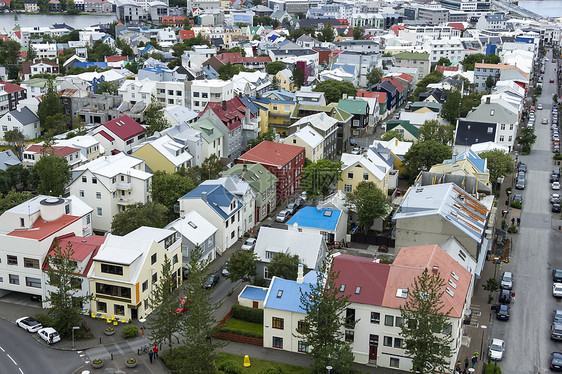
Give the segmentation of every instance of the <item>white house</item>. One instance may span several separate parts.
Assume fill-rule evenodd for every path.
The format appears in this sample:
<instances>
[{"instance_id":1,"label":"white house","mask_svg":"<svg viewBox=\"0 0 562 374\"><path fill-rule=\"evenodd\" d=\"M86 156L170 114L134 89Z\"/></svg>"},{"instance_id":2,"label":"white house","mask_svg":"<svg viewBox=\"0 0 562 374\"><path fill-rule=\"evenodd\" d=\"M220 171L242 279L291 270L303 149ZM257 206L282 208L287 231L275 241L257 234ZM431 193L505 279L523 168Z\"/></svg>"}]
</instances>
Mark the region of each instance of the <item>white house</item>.
<instances>
[{"instance_id":1,"label":"white house","mask_svg":"<svg viewBox=\"0 0 562 374\"><path fill-rule=\"evenodd\" d=\"M234 97L234 88L232 80L223 81L218 79L213 80L194 80L191 87L191 109L197 112L203 111L208 102L217 102L228 101Z\"/></svg>"},{"instance_id":2,"label":"white house","mask_svg":"<svg viewBox=\"0 0 562 374\"><path fill-rule=\"evenodd\" d=\"M35 113L26 106L24 106L19 109L9 111L0 118L0 137L4 139L6 131L18 130L29 140L38 138L41 134L39 119Z\"/></svg>"},{"instance_id":3,"label":"white house","mask_svg":"<svg viewBox=\"0 0 562 374\"><path fill-rule=\"evenodd\" d=\"M142 126L127 115L122 116L106 122L100 125L93 130L93 136L98 140L105 150L109 151L113 154L124 152L130 154L135 146L143 142L145 137L144 129Z\"/></svg>"},{"instance_id":4,"label":"white house","mask_svg":"<svg viewBox=\"0 0 562 374\"><path fill-rule=\"evenodd\" d=\"M78 167L82 162L80 149L66 146L56 146L45 148L44 144L31 144L23 152L22 159L23 157L22 164L26 167L30 168L34 166L37 161L44 155L54 154L55 155L66 159L71 169Z\"/></svg>"},{"instance_id":5,"label":"white house","mask_svg":"<svg viewBox=\"0 0 562 374\"><path fill-rule=\"evenodd\" d=\"M323 147L324 143L324 138L315 130L310 126L306 126L282 140L284 144L296 145L305 148L306 158L313 162L317 161L324 158L324 151Z\"/></svg>"},{"instance_id":6,"label":"white house","mask_svg":"<svg viewBox=\"0 0 562 374\"><path fill-rule=\"evenodd\" d=\"M287 222L287 226L288 230L300 232L321 234L327 243L338 242L344 239L347 231L347 222L344 222L341 218L342 214L341 210L324 208L320 209L316 207L306 206L297 211L293 217Z\"/></svg>"}]
</instances>

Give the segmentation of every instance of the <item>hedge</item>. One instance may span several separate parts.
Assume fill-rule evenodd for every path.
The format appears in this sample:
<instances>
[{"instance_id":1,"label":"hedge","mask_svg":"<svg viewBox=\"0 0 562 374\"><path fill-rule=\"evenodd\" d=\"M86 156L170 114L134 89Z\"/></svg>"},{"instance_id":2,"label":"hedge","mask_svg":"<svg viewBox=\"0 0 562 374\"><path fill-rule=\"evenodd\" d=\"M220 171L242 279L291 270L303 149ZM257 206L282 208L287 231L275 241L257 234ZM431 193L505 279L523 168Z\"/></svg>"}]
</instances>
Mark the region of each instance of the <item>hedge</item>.
<instances>
[{"instance_id":1,"label":"hedge","mask_svg":"<svg viewBox=\"0 0 562 374\"><path fill-rule=\"evenodd\" d=\"M227 333L243 336L251 337L256 338L263 338L263 334L258 333L250 331L246 331L242 330L232 329L222 326L220 326L217 330L217 331Z\"/></svg>"},{"instance_id":2,"label":"hedge","mask_svg":"<svg viewBox=\"0 0 562 374\"><path fill-rule=\"evenodd\" d=\"M125 327L122 330L122 337L126 339L132 338L137 336L139 332L138 326L130 325Z\"/></svg>"},{"instance_id":3,"label":"hedge","mask_svg":"<svg viewBox=\"0 0 562 374\"><path fill-rule=\"evenodd\" d=\"M263 309L245 307L237 304L234 304L231 309L232 317L241 320L254 323L263 324L264 319L263 314Z\"/></svg>"},{"instance_id":4,"label":"hedge","mask_svg":"<svg viewBox=\"0 0 562 374\"><path fill-rule=\"evenodd\" d=\"M485 374L501 374L501 368L495 364L487 364L485 368Z\"/></svg>"}]
</instances>

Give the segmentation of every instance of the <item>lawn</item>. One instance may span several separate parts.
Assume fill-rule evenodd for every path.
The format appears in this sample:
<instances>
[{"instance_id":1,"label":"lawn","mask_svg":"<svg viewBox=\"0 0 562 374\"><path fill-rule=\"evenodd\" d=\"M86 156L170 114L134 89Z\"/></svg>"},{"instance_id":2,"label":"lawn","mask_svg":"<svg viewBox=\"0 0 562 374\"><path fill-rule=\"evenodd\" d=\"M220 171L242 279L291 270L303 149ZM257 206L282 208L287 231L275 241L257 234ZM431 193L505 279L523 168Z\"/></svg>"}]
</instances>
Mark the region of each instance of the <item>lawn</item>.
<instances>
[{"instance_id":1,"label":"lawn","mask_svg":"<svg viewBox=\"0 0 562 374\"><path fill-rule=\"evenodd\" d=\"M248 322L231 317L227 321L223 326L229 328L229 329L246 331L258 333L263 335L263 325L255 323Z\"/></svg>"},{"instance_id":2,"label":"lawn","mask_svg":"<svg viewBox=\"0 0 562 374\"><path fill-rule=\"evenodd\" d=\"M266 369L270 368L279 367L284 374L306 374L311 373L311 370L306 368L268 361L257 359L250 357L251 366L247 368L243 367L244 357L226 353L217 353L217 367L221 363L226 361L231 362L241 369L244 374L257 374L261 372Z\"/></svg>"}]
</instances>

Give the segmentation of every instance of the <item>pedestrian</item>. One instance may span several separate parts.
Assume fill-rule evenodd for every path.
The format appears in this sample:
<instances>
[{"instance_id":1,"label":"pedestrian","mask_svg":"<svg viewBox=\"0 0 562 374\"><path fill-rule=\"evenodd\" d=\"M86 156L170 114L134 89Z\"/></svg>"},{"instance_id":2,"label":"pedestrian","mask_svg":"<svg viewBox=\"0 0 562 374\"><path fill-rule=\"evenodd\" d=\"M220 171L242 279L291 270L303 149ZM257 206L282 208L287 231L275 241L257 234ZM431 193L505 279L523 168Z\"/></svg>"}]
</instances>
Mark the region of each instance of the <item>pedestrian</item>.
<instances>
[{"instance_id":1,"label":"pedestrian","mask_svg":"<svg viewBox=\"0 0 562 374\"><path fill-rule=\"evenodd\" d=\"M474 356L476 359L477 361L479 357L479 355L478 351L475 351Z\"/></svg>"},{"instance_id":2,"label":"pedestrian","mask_svg":"<svg viewBox=\"0 0 562 374\"><path fill-rule=\"evenodd\" d=\"M477 359L475 356L472 356L472 368L474 369L476 365Z\"/></svg>"},{"instance_id":3,"label":"pedestrian","mask_svg":"<svg viewBox=\"0 0 562 374\"><path fill-rule=\"evenodd\" d=\"M158 358L158 349L157 345L154 345L153 349L154 357L154 358Z\"/></svg>"},{"instance_id":4,"label":"pedestrian","mask_svg":"<svg viewBox=\"0 0 562 374\"><path fill-rule=\"evenodd\" d=\"M154 353L151 351L149 351L148 354L149 359L151 364L153 363L153 357Z\"/></svg>"},{"instance_id":5,"label":"pedestrian","mask_svg":"<svg viewBox=\"0 0 562 374\"><path fill-rule=\"evenodd\" d=\"M515 218L511 218L511 221L512 225L515 225Z\"/></svg>"},{"instance_id":6,"label":"pedestrian","mask_svg":"<svg viewBox=\"0 0 562 374\"><path fill-rule=\"evenodd\" d=\"M517 226L521 226L520 225L521 220L519 216L517 219Z\"/></svg>"},{"instance_id":7,"label":"pedestrian","mask_svg":"<svg viewBox=\"0 0 562 374\"><path fill-rule=\"evenodd\" d=\"M468 357L465 357L464 364L465 371L466 371L469 365L469 361Z\"/></svg>"}]
</instances>

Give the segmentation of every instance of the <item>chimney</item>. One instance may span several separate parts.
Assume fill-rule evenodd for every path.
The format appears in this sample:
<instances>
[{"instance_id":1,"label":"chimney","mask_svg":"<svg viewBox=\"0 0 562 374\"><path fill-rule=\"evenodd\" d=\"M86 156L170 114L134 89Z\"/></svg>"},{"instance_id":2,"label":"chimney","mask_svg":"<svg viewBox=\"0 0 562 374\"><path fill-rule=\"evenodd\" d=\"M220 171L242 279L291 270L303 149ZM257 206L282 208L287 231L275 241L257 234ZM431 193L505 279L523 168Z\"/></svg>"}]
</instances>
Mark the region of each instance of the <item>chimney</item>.
<instances>
[{"instance_id":1,"label":"chimney","mask_svg":"<svg viewBox=\"0 0 562 374\"><path fill-rule=\"evenodd\" d=\"M457 157L456 151L454 154L453 152L452 158L452 162L453 164L456 163Z\"/></svg>"},{"instance_id":2,"label":"chimney","mask_svg":"<svg viewBox=\"0 0 562 374\"><path fill-rule=\"evenodd\" d=\"M304 280L304 275L303 266L304 265L300 264L298 266L298 273L296 282L299 284L302 284Z\"/></svg>"},{"instance_id":3,"label":"chimney","mask_svg":"<svg viewBox=\"0 0 562 374\"><path fill-rule=\"evenodd\" d=\"M247 164L243 164L243 172L247 172Z\"/></svg>"},{"instance_id":4,"label":"chimney","mask_svg":"<svg viewBox=\"0 0 562 374\"><path fill-rule=\"evenodd\" d=\"M223 110L227 110L227 104L225 100L223 100L222 103L222 108Z\"/></svg>"},{"instance_id":5,"label":"chimney","mask_svg":"<svg viewBox=\"0 0 562 374\"><path fill-rule=\"evenodd\" d=\"M433 266L432 268L432 272L435 274L437 274L439 269L439 266Z\"/></svg>"},{"instance_id":6,"label":"chimney","mask_svg":"<svg viewBox=\"0 0 562 374\"><path fill-rule=\"evenodd\" d=\"M490 104L491 103L491 99L490 96L487 96L486 99L486 104Z\"/></svg>"},{"instance_id":7,"label":"chimney","mask_svg":"<svg viewBox=\"0 0 562 374\"><path fill-rule=\"evenodd\" d=\"M206 193L205 191L201 193L201 199L205 202L207 202L207 191Z\"/></svg>"},{"instance_id":8,"label":"chimney","mask_svg":"<svg viewBox=\"0 0 562 374\"><path fill-rule=\"evenodd\" d=\"M395 146L398 146L399 141L396 137L395 142Z\"/></svg>"},{"instance_id":9,"label":"chimney","mask_svg":"<svg viewBox=\"0 0 562 374\"><path fill-rule=\"evenodd\" d=\"M343 99L347 99L348 98L348 94L344 93L342 97Z\"/></svg>"}]
</instances>

